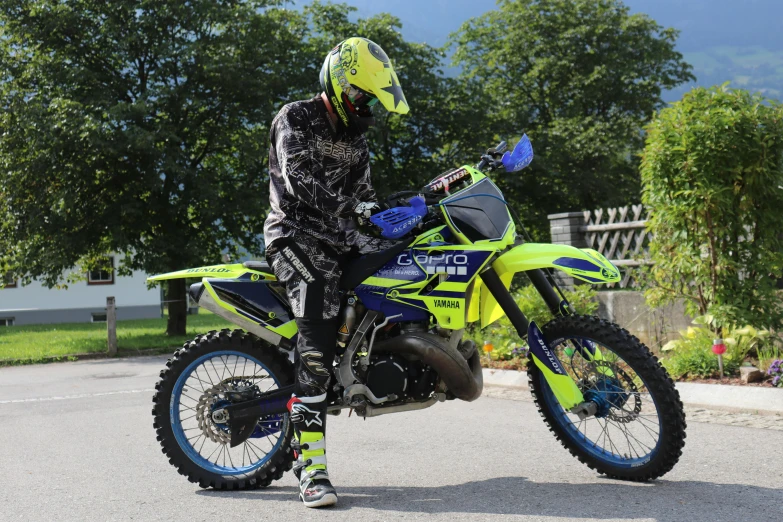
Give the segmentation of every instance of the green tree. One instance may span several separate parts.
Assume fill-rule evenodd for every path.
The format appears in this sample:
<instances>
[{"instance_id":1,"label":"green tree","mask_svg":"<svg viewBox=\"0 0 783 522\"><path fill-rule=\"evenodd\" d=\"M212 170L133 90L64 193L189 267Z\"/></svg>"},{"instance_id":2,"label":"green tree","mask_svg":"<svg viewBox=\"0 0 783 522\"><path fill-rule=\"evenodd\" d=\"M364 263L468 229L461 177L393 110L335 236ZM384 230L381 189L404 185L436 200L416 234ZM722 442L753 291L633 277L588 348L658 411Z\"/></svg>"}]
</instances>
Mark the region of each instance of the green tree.
<instances>
[{"instance_id":1,"label":"green tree","mask_svg":"<svg viewBox=\"0 0 783 522\"><path fill-rule=\"evenodd\" d=\"M690 315L713 315L712 326L718 334L724 326L746 324L779 328L783 321L783 308L776 293L776 282L783 270L783 237L779 231L783 219L783 107L746 91L724 88L693 89L680 101L661 111L649 126L642 162L643 202L652 211L648 226L653 235L649 251L655 263L650 273L652 285L646 294L653 305L663 304L684 297Z\"/></svg>"},{"instance_id":2,"label":"green tree","mask_svg":"<svg viewBox=\"0 0 783 522\"><path fill-rule=\"evenodd\" d=\"M26 283L35 277L50 286L65 283L63 271L75 266L94 267L106 252L127 252L117 271L121 274L137 269L157 273L218 261L223 250L234 254L241 245L253 253L262 249L260 234L268 205L266 168L269 124L282 103L306 82L301 44L308 32L304 18L295 11L279 9L280 0L116 0L3 0L0 4L0 60L3 72L0 88L2 138L0 148L0 268L13 269ZM185 333L185 280L169 282L169 335Z\"/></svg>"},{"instance_id":3,"label":"green tree","mask_svg":"<svg viewBox=\"0 0 783 522\"><path fill-rule=\"evenodd\" d=\"M642 13L631 15L620 0L500 0L498 9L468 21L452 37L455 63L461 66L465 77L480 80L483 86L483 94L465 102L479 105L489 114L489 125L503 138L527 132L533 142L536 158L530 168L519 174L500 178L506 195L512 199L541 239L548 237L547 213L622 204L639 197L638 153L643 143L642 127L662 104L661 92L693 79L689 67L674 48L678 31L664 28Z\"/></svg>"}]
</instances>

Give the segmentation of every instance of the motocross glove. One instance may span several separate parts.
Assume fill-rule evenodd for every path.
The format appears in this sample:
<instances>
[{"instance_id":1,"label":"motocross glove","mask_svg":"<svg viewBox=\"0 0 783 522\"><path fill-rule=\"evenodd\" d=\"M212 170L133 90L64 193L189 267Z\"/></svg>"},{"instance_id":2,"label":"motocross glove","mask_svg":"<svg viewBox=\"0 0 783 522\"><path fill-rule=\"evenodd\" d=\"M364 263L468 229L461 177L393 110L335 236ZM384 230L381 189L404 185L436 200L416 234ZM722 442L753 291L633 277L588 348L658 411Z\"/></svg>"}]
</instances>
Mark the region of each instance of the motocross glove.
<instances>
[{"instance_id":1,"label":"motocross glove","mask_svg":"<svg viewBox=\"0 0 783 522\"><path fill-rule=\"evenodd\" d=\"M389 208L387 204L375 202L361 202L353 209L356 215L360 224L364 224L369 221L369 218L378 213L386 210Z\"/></svg>"}]
</instances>

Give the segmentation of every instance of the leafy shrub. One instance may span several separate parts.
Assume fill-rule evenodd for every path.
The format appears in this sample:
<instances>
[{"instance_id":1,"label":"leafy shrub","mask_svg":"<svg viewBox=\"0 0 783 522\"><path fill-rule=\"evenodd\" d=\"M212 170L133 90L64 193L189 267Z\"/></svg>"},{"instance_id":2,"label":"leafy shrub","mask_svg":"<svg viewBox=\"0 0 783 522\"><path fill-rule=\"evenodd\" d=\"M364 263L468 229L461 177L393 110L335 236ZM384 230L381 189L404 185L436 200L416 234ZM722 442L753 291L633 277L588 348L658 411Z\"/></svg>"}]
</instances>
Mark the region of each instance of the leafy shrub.
<instances>
[{"instance_id":1,"label":"leafy shrub","mask_svg":"<svg viewBox=\"0 0 783 522\"><path fill-rule=\"evenodd\" d=\"M705 378L717 376L719 372L718 358L712 351L714 334L709 327L712 321L710 316L696 318L695 325L681 332L681 338L671 341L662 347L663 357L662 362L673 378ZM737 374L742 363L748 355L755 355L774 342L769 331L746 326L741 328L724 328L724 340L727 350L723 356L724 374L729 375Z\"/></svg>"},{"instance_id":2,"label":"leafy shrub","mask_svg":"<svg viewBox=\"0 0 783 522\"><path fill-rule=\"evenodd\" d=\"M679 298L685 298L686 308L691 317L711 313L714 317L713 330L723 337L721 330L726 325L751 324L777 328L783 325L783 304L774 290L783 270L783 237L780 233L780 224L783 220L783 177L781 161L783 154L783 106L745 91L724 88L693 89L680 101L661 111L649 126L642 161L643 202L651 214L647 225L652 234L650 254L655 263L650 270L652 285L645 294L653 306L662 305Z\"/></svg>"},{"instance_id":3,"label":"leafy shrub","mask_svg":"<svg viewBox=\"0 0 783 522\"><path fill-rule=\"evenodd\" d=\"M772 362L766 374L772 377L772 385L778 387L783 387L783 360L778 359Z\"/></svg>"},{"instance_id":4,"label":"leafy shrub","mask_svg":"<svg viewBox=\"0 0 783 522\"><path fill-rule=\"evenodd\" d=\"M775 361L780 359L782 353L780 348L777 344L771 343L765 343L764 345L757 348L757 362L756 366L762 371L767 371Z\"/></svg>"},{"instance_id":5,"label":"leafy shrub","mask_svg":"<svg viewBox=\"0 0 783 522\"><path fill-rule=\"evenodd\" d=\"M524 344L514 345L511 341L509 343L491 352L490 357L494 360L503 361L507 361L515 359L526 359L529 351L528 347Z\"/></svg>"},{"instance_id":6,"label":"leafy shrub","mask_svg":"<svg viewBox=\"0 0 783 522\"><path fill-rule=\"evenodd\" d=\"M528 320L535 321L538 325L542 325L554 318L553 317L548 307L534 286L528 285L521 288L515 294L515 299ZM566 291L565 295L575 313L589 315L594 314L598 308L598 302L596 298L597 293L594 288L588 285L577 285L574 291ZM500 322L509 328L513 328L507 318L503 318Z\"/></svg>"}]
</instances>

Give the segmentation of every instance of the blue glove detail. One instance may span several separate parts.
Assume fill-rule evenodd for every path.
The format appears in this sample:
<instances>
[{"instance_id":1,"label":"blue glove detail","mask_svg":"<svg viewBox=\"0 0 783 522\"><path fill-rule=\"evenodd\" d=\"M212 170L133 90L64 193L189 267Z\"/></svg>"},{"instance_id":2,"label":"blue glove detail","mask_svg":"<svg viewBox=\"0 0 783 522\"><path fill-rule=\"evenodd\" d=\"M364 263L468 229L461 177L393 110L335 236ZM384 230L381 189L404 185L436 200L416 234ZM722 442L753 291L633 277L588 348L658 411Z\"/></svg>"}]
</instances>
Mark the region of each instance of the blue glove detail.
<instances>
[{"instance_id":1,"label":"blue glove detail","mask_svg":"<svg viewBox=\"0 0 783 522\"><path fill-rule=\"evenodd\" d=\"M427 214L428 210L424 198L420 196L416 196L409 201L410 206L392 208L374 215L370 218L370 222L381 228L381 236L388 239L397 239L403 236L415 227Z\"/></svg>"}]
</instances>

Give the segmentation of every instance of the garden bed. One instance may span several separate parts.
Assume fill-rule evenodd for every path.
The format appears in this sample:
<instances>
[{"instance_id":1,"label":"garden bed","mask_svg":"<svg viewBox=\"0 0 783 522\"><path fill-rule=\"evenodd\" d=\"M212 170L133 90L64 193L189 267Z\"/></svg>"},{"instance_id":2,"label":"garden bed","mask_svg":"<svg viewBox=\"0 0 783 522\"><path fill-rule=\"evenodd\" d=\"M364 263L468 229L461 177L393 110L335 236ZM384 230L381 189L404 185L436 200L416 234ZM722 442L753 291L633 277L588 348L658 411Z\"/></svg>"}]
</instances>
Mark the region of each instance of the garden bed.
<instances>
[{"instance_id":1,"label":"garden bed","mask_svg":"<svg viewBox=\"0 0 783 522\"><path fill-rule=\"evenodd\" d=\"M486 358L482 358L482 367L489 369L496 369L518 371L526 371L527 361L526 359L500 360L487 360Z\"/></svg>"},{"instance_id":2,"label":"garden bed","mask_svg":"<svg viewBox=\"0 0 783 522\"><path fill-rule=\"evenodd\" d=\"M724 377L723 379L713 378L678 379L677 382L682 382L706 384L719 384L737 386L764 387L773 387L771 383L771 379L765 379L764 381L748 383L743 381L738 377L731 376L733 377Z\"/></svg>"}]
</instances>

